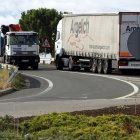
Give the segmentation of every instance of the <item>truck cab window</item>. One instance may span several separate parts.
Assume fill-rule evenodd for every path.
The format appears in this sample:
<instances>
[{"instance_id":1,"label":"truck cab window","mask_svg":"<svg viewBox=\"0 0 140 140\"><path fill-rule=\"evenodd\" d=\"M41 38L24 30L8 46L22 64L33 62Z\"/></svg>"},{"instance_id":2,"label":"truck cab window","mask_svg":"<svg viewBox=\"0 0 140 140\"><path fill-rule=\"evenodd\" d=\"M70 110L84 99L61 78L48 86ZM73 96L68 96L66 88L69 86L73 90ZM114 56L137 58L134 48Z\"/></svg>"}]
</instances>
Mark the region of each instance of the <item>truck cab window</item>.
<instances>
[{"instance_id":1,"label":"truck cab window","mask_svg":"<svg viewBox=\"0 0 140 140\"><path fill-rule=\"evenodd\" d=\"M17 35L13 35L11 36L10 37L10 45L38 45L39 43L38 37L37 36L27 35L21 35L15 36Z\"/></svg>"},{"instance_id":2,"label":"truck cab window","mask_svg":"<svg viewBox=\"0 0 140 140\"><path fill-rule=\"evenodd\" d=\"M10 39L10 45L17 45L18 44L18 40L17 36L11 36Z\"/></svg>"},{"instance_id":3,"label":"truck cab window","mask_svg":"<svg viewBox=\"0 0 140 140\"><path fill-rule=\"evenodd\" d=\"M38 37L36 36L26 36L26 40L25 44L30 45L38 45L39 43Z\"/></svg>"}]
</instances>

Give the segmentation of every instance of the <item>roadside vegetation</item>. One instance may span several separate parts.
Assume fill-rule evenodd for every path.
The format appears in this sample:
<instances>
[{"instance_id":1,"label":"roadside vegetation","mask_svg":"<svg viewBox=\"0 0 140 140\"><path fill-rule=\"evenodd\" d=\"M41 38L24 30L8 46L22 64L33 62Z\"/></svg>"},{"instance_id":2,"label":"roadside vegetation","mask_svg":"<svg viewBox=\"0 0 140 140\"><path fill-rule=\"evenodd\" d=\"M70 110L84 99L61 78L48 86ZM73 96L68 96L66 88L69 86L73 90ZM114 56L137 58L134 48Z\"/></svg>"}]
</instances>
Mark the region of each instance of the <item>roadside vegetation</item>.
<instances>
[{"instance_id":1,"label":"roadside vegetation","mask_svg":"<svg viewBox=\"0 0 140 140\"><path fill-rule=\"evenodd\" d=\"M22 74L18 73L12 81L11 83L11 87L15 90L19 90L24 87L26 83L25 80L24 76Z\"/></svg>"},{"instance_id":2,"label":"roadside vegetation","mask_svg":"<svg viewBox=\"0 0 140 140\"><path fill-rule=\"evenodd\" d=\"M30 140L139 140L140 138L140 119L138 116L121 114L107 115L97 116L95 117L83 115L73 115L69 113L52 113L50 114L37 116L22 120L18 119L14 119L13 117L9 116L1 117L0 120L0 139L2 139L6 138L6 140L12 140L10 139L19 140L25 140L23 139Z\"/></svg>"},{"instance_id":3,"label":"roadside vegetation","mask_svg":"<svg viewBox=\"0 0 140 140\"><path fill-rule=\"evenodd\" d=\"M8 84L6 86L6 83L8 80L11 74L14 70L12 67L9 71L9 69L0 69L0 90L2 90L9 87L13 88L14 90L18 90L25 86L25 80L24 76L19 73L17 73L13 80Z\"/></svg>"},{"instance_id":4,"label":"roadside vegetation","mask_svg":"<svg viewBox=\"0 0 140 140\"><path fill-rule=\"evenodd\" d=\"M0 69L0 90L2 90L4 88L5 84L9 78L9 70L5 69Z\"/></svg>"}]
</instances>

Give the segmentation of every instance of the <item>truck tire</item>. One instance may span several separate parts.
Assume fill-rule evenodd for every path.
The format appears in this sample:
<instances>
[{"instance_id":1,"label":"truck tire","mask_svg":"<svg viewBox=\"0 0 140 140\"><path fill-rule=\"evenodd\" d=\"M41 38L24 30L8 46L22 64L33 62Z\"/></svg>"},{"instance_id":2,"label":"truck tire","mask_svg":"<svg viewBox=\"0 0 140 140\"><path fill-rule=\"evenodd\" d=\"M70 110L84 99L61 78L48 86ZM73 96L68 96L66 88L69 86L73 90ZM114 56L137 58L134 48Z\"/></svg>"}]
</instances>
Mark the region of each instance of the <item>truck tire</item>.
<instances>
[{"instance_id":1,"label":"truck tire","mask_svg":"<svg viewBox=\"0 0 140 140\"><path fill-rule=\"evenodd\" d=\"M90 72L90 68L89 67L85 67L84 70L86 72Z\"/></svg>"},{"instance_id":2,"label":"truck tire","mask_svg":"<svg viewBox=\"0 0 140 140\"><path fill-rule=\"evenodd\" d=\"M59 70L63 70L63 63L60 57L57 57L55 64L56 64L56 69Z\"/></svg>"},{"instance_id":3,"label":"truck tire","mask_svg":"<svg viewBox=\"0 0 140 140\"><path fill-rule=\"evenodd\" d=\"M4 56L3 56L1 57L0 58L0 63L4 63Z\"/></svg>"},{"instance_id":4,"label":"truck tire","mask_svg":"<svg viewBox=\"0 0 140 140\"><path fill-rule=\"evenodd\" d=\"M107 59L106 58L103 62L103 73L106 74L110 74L111 72L111 61L110 61Z\"/></svg>"},{"instance_id":5,"label":"truck tire","mask_svg":"<svg viewBox=\"0 0 140 140\"><path fill-rule=\"evenodd\" d=\"M97 59L93 59L92 64L91 70L93 73L97 73Z\"/></svg>"},{"instance_id":6,"label":"truck tire","mask_svg":"<svg viewBox=\"0 0 140 140\"><path fill-rule=\"evenodd\" d=\"M34 63L32 67L34 71L35 70L38 70L38 63Z\"/></svg>"},{"instance_id":7,"label":"truck tire","mask_svg":"<svg viewBox=\"0 0 140 140\"><path fill-rule=\"evenodd\" d=\"M7 58L8 60L7 55L5 55L4 58L4 63L7 64L8 64Z\"/></svg>"},{"instance_id":8,"label":"truck tire","mask_svg":"<svg viewBox=\"0 0 140 140\"><path fill-rule=\"evenodd\" d=\"M99 74L103 73L103 61L100 59L98 59L97 64L97 70Z\"/></svg>"}]
</instances>

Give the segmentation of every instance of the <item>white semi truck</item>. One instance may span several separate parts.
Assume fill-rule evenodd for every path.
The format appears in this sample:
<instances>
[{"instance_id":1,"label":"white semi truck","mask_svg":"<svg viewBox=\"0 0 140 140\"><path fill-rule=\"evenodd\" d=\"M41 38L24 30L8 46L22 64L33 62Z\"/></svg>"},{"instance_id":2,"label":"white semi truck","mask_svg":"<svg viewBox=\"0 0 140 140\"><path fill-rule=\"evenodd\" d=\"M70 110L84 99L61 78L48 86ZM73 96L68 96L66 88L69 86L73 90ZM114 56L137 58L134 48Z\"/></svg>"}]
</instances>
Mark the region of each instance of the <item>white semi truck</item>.
<instances>
[{"instance_id":1,"label":"white semi truck","mask_svg":"<svg viewBox=\"0 0 140 140\"><path fill-rule=\"evenodd\" d=\"M115 13L109 14L111 13L101 14L90 14L66 15L59 23L57 27L57 35L55 45L55 57L56 65L57 69L63 69L64 67L68 67L70 71L76 68L79 69L84 68L84 70L88 71L90 70L95 73L97 72L106 74L111 72L114 69L118 69L122 71L122 72L135 69L140 71L140 12L118 12L120 13Z\"/></svg>"},{"instance_id":2,"label":"white semi truck","mask_svg":"<svg viewBox=\"0 0 140 140\"><path fill-rule=\"evenodd\" d=\"M4 36L4 41L5 42L1 43L1 49L0 54L1 52L1 57L3 58L3 62L19 66L21 68L28 68L29 66L35 70L39 69L38 68L38 65L40 61L39 54L39 44L38 33L31 31L8 31Z\"/></svg>"}]
</instances>

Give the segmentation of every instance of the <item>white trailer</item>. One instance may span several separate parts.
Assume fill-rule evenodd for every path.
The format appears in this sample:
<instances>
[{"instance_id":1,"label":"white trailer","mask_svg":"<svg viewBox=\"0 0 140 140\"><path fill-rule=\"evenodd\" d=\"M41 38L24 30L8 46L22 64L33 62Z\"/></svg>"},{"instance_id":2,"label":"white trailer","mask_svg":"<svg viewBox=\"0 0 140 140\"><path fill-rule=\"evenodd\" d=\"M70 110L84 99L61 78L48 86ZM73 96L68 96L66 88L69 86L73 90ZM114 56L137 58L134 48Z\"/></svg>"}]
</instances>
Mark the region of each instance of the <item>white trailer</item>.
<instances>
[{"instance_id":1,"label":"white trailer","mask_svg":"<svg viewBox=\"0 0 140 140\"><path fill-rule=\"evenodd\" d=\"M119 12L121 13L105 14L89 14L69 15L65 16L59 23L57 27L57 35L55 45L55 57L56 65L57 69L62 69L67 66L71 70L76 68L80 69L83 68L87 71L88 70L92 70L92 72L105 73L105 74L110 73L114 69L118 69L122 71L134 70L135 69L140 69L140 16L140 12Z\"/></svg>"}]
</instances>

